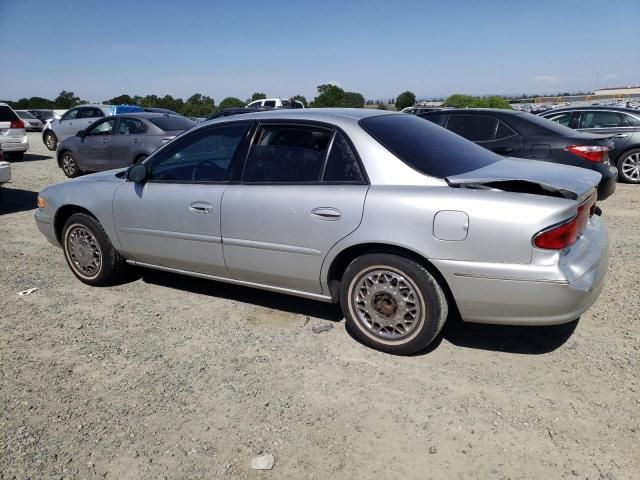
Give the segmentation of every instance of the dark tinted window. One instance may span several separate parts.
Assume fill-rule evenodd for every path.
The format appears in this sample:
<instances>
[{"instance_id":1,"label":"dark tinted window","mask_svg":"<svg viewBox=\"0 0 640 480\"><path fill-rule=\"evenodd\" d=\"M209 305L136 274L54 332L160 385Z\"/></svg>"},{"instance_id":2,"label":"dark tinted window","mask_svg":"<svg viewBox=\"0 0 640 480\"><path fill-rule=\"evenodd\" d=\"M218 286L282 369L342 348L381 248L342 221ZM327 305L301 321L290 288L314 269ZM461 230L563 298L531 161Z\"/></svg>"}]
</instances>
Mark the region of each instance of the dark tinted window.
<instances>
[{"instance_id":1,"label":"dark tinted window","mask_svg":"<svg viewBox=\"0 0 640 480\"><path fill-rule=\"evenodd\" d=\"M619 113L603 111L591 111L587 112L582 112L580 119L580 128L608 128L626 126L622 119L622 117Z\"/></svg>"},{"instance_id":2,"label":"dark tinted window","mask_svg":"<svg viewBox=\"0 0 640 480\"><path fill-rule=\"evenodd\" d=\"M638 117L632 115L626 114L624 114L624 117L628 125L636 127L640 126L640 111Z\"/></svg>"},{"instance_id":3,"label":"dark tinted window","mask_svg":"<svg viewBox=\"0 0 640 480\"><path fill-rule=\"evenodd\" d=\"M517 135L518 134L514 131L507 125L503 122L499 120L498 127L496 133L496 137L495 135L496 140L506 138Z\"/></svg>"},{"instance_id":4,"label":"dark tinted window","mask_svg":"<svg viewBox=\"0 0 640 480\"><path fill-rule=\"evenodd\" d=\"M309 127L285 126L266 126L259 133L258 140L252 148L244 170L243 181L248 182L283 182L294 183L315 182L319 181L322 168L332 134L330 130Z\"/></svg>"},{"instance_id":5,"label":"dark tinted window","mask_svg":"<svg viewBox=\"0 0 640 480\"><path fill-rule=\"evenodd\" d=\"M6 106L0 106L0 121L5 122L10 122L15 120L19 120L19 119L15 113L14 113L10 107Z\"/></svg>"},{"instance_id":6,"label":"dark tinted window","mask_svg":"<svg viewBox=\"0 0 640 480\"><path fill-rule=\"evenodd\" d=\"M79 113L77 118L96 118L104 116L104 114L100 109L92 107L84 107L86 108L81 108L79 109Z\"/></svg>"},{"instance_id":7,"label":"dark tinted window","mask_svg":"<svg viewBox=\"0 0 640 480\"><path fill-rule=\"evenodd\" d=\"M264 106L269 107L274 107L276 106L276 102L272 100L268 101L266 101L264 102Z\"/></svg>"},{"instance_id":8,"label":"dark tinted window","mask_svg":"<svg viewBox=\"0 0 640 480\"><path fill-rule=\"evenodd\" d=\"M146 127L143 122L137 119L131 118L120 118L119 127L118 125L117 134L124 135L133 135L142 134L146 132Z\"/></svg>"},{"instance_id":9,"label":"dark tinted window","mask_svg":"<svg viewBox=\"0 0 640 480\"><path fill-rule=\"evenodd\" d=\"M337 132L326 164L323 181L330 182L361 182L364 180L359 163L353 150L342 133Z\"/></svg>"},{"instance_id":10,"label":"dark tinted window","mask_svg":"<svg viewBox=\"0 0 640 480\"><path fill-rule=\"evenodd\" d=\"M442 125L444 118L444 114L418 114L419 117L423 118L432 122L438 125Z\"/></svg>"},{"instance_id":11,"label":"dark tinted window","mask_svg":"<svg viewBox=\"0 0 640 480\"><path fill-rule=\"evenodd\" d=\"M446 130L413 115L387 114L363 119L359 124L374 138L404 162L422 173L439 178L455 175L478 169L501 160L499 156L480 146L466 140Z\"/></svg>"},{"instance_id":12,"label":"dark tinted window","mask_svg":"<svg viewBox=\"0 0 640 480\"><path fill-rule=\"evenodd\" d=\"M477 115L450 115L447 125L447 129L472 141L485 141L494 139L498 121L493 117Z\"/></svg>"},{"instance_id":13,"label":"dark tinted window","mask_svg":"<svg viewBox=\"0 0 640 480\"><path fill-rule=\"evenodd\" d=\"M68 111L61 117L61 120L72 120L78 117L78 116L80 109L72 109Z\"/></svg>"},{"instance_id":14,"label":"dark tinted window","mask_svg":"<svg viewBox=\"0 0 640 480\"><path fill-rule=\"evenodd\" d=\"M165 116L154 118L149 119L151 122L161 129L165 131L180 130L185 130L192 127L195 123L195 122L185 117L172 115Z\"/></svg>"},{"instance_id":15,"label":"dark tinted window","mask_svg":"<svg viewBox=\"0 0 640 480\"><path fill-rule=\"evenodd\" d=\"M561 125L568 126L570 125L571 119L573 115L573 112L558 112L558 113L547 115L544 117Z\"/></svg>"},{"instance_id":16,"label":"dark tinted window","mask_svg":"<svg viewBox=\"0 0 640 480\"><path fill-rule=\"evenodd\" d=\"M97 122L92 125L87 131L87 135L91 136L96 135L112 135L113 127L115 123L115 119L112 118L107 120Z\"/></svg>"},{"instance_id":17,"label":"dark tinted window","mask_svg":"<svg viewBox=\"0 0 640 480\"><path fill-rule=\"evenodd\" d=\"M23 111L16 111L16 114L22 119L35 119L37 118L30 113L31 112Z\"/></svg>"},{"instance_id":18,"label":"dark tinted window","mask_svg":"<svg viewBox=\"0 0 640 480\"><path fill-rule=\"evenodd\" d=\"M234 157L237 149L243 140L251 124L243 123L199 129L158 154L152 162L150 176L151 180L175 182L208 182L223 181Z\"/></svg>"}]
</instances>

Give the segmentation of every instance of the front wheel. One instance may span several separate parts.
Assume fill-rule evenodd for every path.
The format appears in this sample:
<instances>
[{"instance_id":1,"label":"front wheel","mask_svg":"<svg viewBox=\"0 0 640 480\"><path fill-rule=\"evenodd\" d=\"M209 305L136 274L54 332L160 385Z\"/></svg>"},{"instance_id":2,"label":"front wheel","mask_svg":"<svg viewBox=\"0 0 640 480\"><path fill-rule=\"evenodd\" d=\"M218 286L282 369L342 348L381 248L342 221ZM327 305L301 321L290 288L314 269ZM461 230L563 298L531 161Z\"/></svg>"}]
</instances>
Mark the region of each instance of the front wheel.
<instances>
[{"instance_id":1,"label":"front wheel","mask_svg":"<svg viewBox=\"0 0 640 480\"><path fill-rule=\"evenodd\" d=\"M43 139L44 143L48 150L53 151L55 151L57 147L58 140L55 134L51 131L47 131L44 135Z\"/></svg>"},{"instance_id":2,"label":"front wheel","mask_svg":"<svg viewBox=\"0 0 640 480\"><path fill-rule=\"evenodd\" d=\"M619 178L624 182L636 184L640 183L640 149L633 149L621 155L617 165Z\"/></svg>"},{"instance_id":3,"label":"front wheel","mask_svg":"<svg viewBox=\"0 0 640 480\"><path fill-rule=\"evenodd\" d=\"M61 155L60 165L65 175L70 178L74 178L80 175L81 171L77 162L71 152L66 151Z\"/></svg>"},{"instance_id":4,"label":"front wheel","mask_svg":"<svg viewBox=\"0 0 640 480\"><path fill-rule=\"evenodd\" d=\"M108 286L119 282L124 278L126 271L126 261L114 248L102 226L95 218L83 213L78 213L70 216L63 228L63 248L66 260L70 268L76 277L84 283L93 286Z\"/></svg>"},{"instance_id":5,"label":"front wheel","mask_svg":"<svg viewBox=\"0 0 640 480\"><path fill-rule=\"evenodd\" d=\"M349 329L359 341L375 349L394 354L406 355L415 353L425 349L437 336L444 325L448 312L448 304L442 288L434 276L427 270L416 262L400 256L389 254L368 254L355 259L347 268L343 276L341 284L340 301Z\"/></svg>"}]
</instances>

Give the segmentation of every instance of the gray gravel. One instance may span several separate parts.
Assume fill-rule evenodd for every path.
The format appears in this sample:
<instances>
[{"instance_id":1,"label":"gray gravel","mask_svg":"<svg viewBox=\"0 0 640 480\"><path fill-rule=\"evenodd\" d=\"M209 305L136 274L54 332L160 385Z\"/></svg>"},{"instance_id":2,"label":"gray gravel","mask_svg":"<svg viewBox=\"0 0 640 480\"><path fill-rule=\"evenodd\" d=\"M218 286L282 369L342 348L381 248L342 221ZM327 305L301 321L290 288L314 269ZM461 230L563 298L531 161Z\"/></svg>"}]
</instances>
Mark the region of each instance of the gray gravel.
<instances>
[{"instance_id":1,"label":"gray gravel","mask_svg":"<svg viewBox=\"0 0 640 480\"><path fill-rule=\"evenodd\" d=\"M32 217L36 192L45 185L65 179L36 133L30 134L33 147L23 162L13 164L14 183L8 184L0 208L0 479L117 479L330 478L343 479L402 478L587 478L628 479L640 477L640 359L640 186L619 185L614 197L601 205L611 230L612 262L602 298L576 325L539 329L448 324L441 342L425 354L402 358L374 352L355 342L345 330L342 317L336 307L249 289L148 271L129 283L111 288L90 288L77 281L69 271L60 250L48 244L37 230ZM269 454L275 458L272 471L252 470L252 459ZM336 327L315 335L311 327L328 323ZM39 289L24 297L16 294L33 286Z\"/></svg>"}]
</instances>

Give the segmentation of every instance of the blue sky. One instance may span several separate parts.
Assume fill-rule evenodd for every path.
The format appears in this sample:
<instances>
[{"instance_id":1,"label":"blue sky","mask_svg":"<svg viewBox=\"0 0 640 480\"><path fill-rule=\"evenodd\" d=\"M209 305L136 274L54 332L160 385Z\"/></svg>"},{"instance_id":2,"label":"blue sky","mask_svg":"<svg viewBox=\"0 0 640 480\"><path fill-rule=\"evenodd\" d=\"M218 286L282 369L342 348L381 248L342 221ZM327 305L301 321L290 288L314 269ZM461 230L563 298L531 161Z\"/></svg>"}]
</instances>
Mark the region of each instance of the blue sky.
<instances>
[{"instance_id":1,"label":"blue sky","mask_svg":"<svg viewBox=\"0 0 640 480\"><path fill-rule=\"evenodd\" d=\"M361 92L366 98L390 98L407 89L421 97L444 96L456 92L476 94L536 92L540 93L594 88L597 77L599 87L640 84L639 0L528 1L368 1L354 0L242 1L180 1L148 0L70 1L0 0L0 98L12 100L33 96L55 97L62 89L71 90L84 99L100 101L122 93L172 95L185 98L196 92L212 96L218 102L228 95L247 99L255 90L285 98L300 93L312 99L319 84L333 82L348 90Z\"/></svg>"}]
</instances>

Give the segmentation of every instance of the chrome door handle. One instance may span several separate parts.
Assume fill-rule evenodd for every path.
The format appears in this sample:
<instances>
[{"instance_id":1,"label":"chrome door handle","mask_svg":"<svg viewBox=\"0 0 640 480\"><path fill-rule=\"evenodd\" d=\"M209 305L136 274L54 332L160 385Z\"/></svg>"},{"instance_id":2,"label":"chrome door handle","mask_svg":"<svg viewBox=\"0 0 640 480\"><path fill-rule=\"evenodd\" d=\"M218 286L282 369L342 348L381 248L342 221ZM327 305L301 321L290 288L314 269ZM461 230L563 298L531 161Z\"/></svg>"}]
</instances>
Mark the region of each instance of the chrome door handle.
<instances>
[{"instance_id":1,"label":"chrome door handle","mask_svg":"<svg viewBox=\"0 0 640 480\"><path fill-rule=\"evenodd\" d=\"M322 220L335 221L341 218L341 212L335 208L327 207L319 207L311 210L311 216L318 219Z\"/></svg>"},{"instance_id":2,"label":"chrome door handle","mask_svg":"<svg viewBox=\"0 0 640 480\"><path fill-rule=\"evenodd\" d=\"M193 212L203 214L211 213L213 211L213 207L211 204L204 202L192 202L189 207L189 209Z\"/></svg>"}]
</instances>

